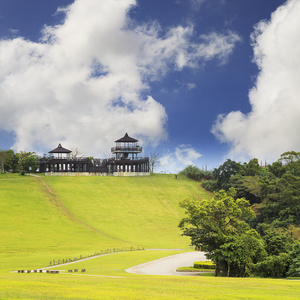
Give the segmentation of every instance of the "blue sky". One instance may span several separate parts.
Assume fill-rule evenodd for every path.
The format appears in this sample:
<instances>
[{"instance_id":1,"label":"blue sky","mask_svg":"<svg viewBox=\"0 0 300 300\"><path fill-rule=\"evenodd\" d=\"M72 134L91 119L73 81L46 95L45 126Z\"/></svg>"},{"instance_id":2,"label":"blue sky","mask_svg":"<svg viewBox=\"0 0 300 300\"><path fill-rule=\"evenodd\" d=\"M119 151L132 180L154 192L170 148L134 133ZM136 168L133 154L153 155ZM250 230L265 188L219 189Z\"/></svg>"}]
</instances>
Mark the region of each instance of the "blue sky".
<instances>
[{"instance_id":1,"label":"blue sky","mask_svg":"<svg viewBox=\"0 0 300 300\"><path fill-rule=\"evenodd\" d=\"M276 160L282 152L291 150L300 151L299 126L300 35L300 3L296 0L285 1L281 0L113 0L0 0L0 148L46 153L60 143L67 148L78 148L88 155L99 157L107 156L115 141L126 133L139 139L147 154L155 151L161 154L161 166L159 170L170 172L178 171L190 164L211 168L216 167L227 158L243 161L255 157L262 161L270 162Z\"/></svg>"}]
</instances>

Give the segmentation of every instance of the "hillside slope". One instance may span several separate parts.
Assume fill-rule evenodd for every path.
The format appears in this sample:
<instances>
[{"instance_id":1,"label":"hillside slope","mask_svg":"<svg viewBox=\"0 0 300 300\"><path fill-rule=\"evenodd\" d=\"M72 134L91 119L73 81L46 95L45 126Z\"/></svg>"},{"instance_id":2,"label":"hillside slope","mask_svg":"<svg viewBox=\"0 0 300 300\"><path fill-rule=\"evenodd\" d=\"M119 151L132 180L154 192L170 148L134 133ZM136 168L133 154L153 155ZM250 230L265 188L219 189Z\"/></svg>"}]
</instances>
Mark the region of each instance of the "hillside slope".
<instances>
[{"instance_id":1,"label":"hillside slope","mask_svg":"<svg viewBox=\"0 0 300 300\"><path fill-rule=\"evenodd\" d=\"M44 176L40 178L10 174L0 176L0 215L1 243L0 262L1 268L11 269L9 265L34 267L44 265L52 259L90 254L108 248L132 246L140 246L148 248L183 248L188 246L189 240L182 236L177 224L183 215L183 211L178 205L178 201L186 197L193 197L200 194L207 198L207 194L200 189L199 183L183 178L176 180L172 175L154 175L149 177L127 178L103 177L50 177Z\"/></svg>"},{"instance_id":2,"label":"hillside slope","mask_svg":"<svg viewBox=\"0 0 300 300\"><path fill-rule=\"evenodd\" d=\"M153 176L141 178L42 177L42 181L33 177L8 174L0 176L0 299L162 299L195 299L200 297L210 299L247 299L299 299L299 285L297 281L276 279L234 278L216 278L199 276L153 276L129 274L123 271L129 267L180 252L178 251L135 251L103 256L87 261L83 261L70 265L71 269L88 269L84 274L63 272L59 275L34 273L28 274L11 273L12 270L41 268L48 265L50 260L91 254L102 249L125 246L130 243L157 247L185 247L189 241L180 235L177 226L183 212L178 206L178 200L187 197L212 197L199 188L199 183L182 178L176 180L170 175Z\"/></svg>"},{"instance_id":3,"label":"hillside slope","mask_svg":"<svg viewBox=\"0 0 300 300\"><path fill-rule=\"evenodd\" d=\"M174 175L152 175L147 177L44 177L43 180L50 186L54 193L60 200L70 213L85 223L94 228L107 235L128 243L148 248L180 248L188 246L188 240L182 236L178 226L179 220L183 217L183 212L177 203L181 200L187 197L198 197L201 192L203 197L208 197L208 194L201 189L198 183L185 178L175 179Z\"/></svg>"},{"instance_id":4,"label":"hillside slope","mask_svg":"<svg viewBox=\"0 0 300 300\"><path fill-rule=\"evenodd\" d=\"M63 212L61 208L57 207L51 196L40 180L28 176L10 175L0 175L0 235L1 239L0 258L0 268L3 269L11 270L12 266L21 267L39 267L49 263L49 260L57 257L61 258L61 255L68 255L68 257L73 257L81 254L80 250L85 250L85 253L91 253L104 247L110 248L118 245L125 246L114 239L98 233L86 227L75 221Z\"/></svg>"}]
</instances>

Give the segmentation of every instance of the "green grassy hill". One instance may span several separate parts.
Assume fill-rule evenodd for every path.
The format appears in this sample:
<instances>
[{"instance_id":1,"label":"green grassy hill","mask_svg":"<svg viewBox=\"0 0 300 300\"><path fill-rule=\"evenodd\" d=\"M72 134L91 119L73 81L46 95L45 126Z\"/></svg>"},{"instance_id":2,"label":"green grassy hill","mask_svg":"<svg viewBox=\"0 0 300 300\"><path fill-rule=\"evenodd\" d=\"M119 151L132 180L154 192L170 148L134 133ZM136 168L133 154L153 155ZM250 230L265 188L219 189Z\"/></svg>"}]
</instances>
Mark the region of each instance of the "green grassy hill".
<instances>
[{"instance_id":1,"label":"green grassy hill","mask_svg":"<svg viewBox=\"0 0 300 300\"><path fill-rule=\"evenodd\" d=\"M1 269L10 270L17 268L35 268L48 264L50 260L65 257L76 257L93 253L107 248L137 246L148 248L186 248L190 241L181 235L178 224L183 212L178 203L182 198L198 196L209 197L207 193L200 189L199 183L183 178L176 179L171 175L154 175L147 177L51 177L44 176L40 178L28 176L10 175L1 175L0 180L0 206L1 245L0 262Z\"/></svg>"},{"instance_id":2,"label":"green grassy hill","mask_svg":"<svg viewBox=\"0 0 300 300\"><path fill-rule=\"evenodd\" d=\"M56 275L43 273L18 274L10 271L22 269L34 269L44 267L52 260L90 255L105 249L138 246L149 248L188 248L189 240L183 236L177 226L184 213L178 205L179 200L189 197L210 198L211 196L200 188L199 183L180 177L176 180L173 175L153 175L149 177L132 177L128 178L102 177L35 177L7 174L0 177L0 299L173 299L299 299L300 281L245 278L219 278L196 276L153 276L128 274L124 270L135 265L180 252L175 250L161 251L133 251L98 257L88 261L81 261L69 266L56 266L62 273ZM85 274L62 272L69 269L87 268Z\"/></svg>"},{"instance_id":3,"label":"green grassy hill","mask_svg":"<svg viewBox=\"0 0 300 300\"><path fill-rule=\"evenodd\" d=\"M153 175L149 177L123 177L119 178L111 177L46 177L44 180L50 187L70 213L85 223L98 230L107 236L111 237L123 243L127 243L137 245L148 248L181 248L187 246L188 241L180 235L178 224L183 215L183 210L179 207L178 202L186 197L196 197L201 192L203 197L208 197L208 194L201 189L199 183L183 178L175 180L174 175Z\"/></svg>"}]
</instances>

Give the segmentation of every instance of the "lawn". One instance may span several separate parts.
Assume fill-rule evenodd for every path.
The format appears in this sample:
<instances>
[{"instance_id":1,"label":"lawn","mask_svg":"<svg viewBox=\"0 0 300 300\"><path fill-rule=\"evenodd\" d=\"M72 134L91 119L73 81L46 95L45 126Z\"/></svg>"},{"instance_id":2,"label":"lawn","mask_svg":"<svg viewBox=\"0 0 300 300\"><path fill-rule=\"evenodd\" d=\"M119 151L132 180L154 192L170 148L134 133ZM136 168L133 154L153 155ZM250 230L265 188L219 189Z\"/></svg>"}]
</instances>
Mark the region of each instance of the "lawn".
<instances>
[{"instance_id":1,"label":"lawn","mask_svg":"<svg viewBox=\"0 0 300 300\"><path fill-rule=\"evenodd\" d=\"M128 274L124 270L128 267L175 253L174 251L137 251L108 255L84 262L80 262L63 267L62 266L55 268L61 270L59 274L41 274L37 273L25 274L0 274L0 298L7 299L104 299L263 299L299 299L300 289L299 281L245 278L220 278L200 276L195 277L173 276L155 276ZM86 273L72 273L62 272L74 268L79 269L86 268Z\"/></svg>"},{"instance_id":2,"label":"lawn","mask_svg":"<svg viewBox=\"0 0 300 300\"><path fill-rule=\"evenodd\" d=\"M62 256L78 256L81 254L90 254L102 249L125 246L129 246L129 243L123 243L115 238L102 235L87 228L69 217L58 207L52 202L51 198L46 192L40 180L27 176L9 175L0 177L0 203L1 207L0 214L1 246L0 257L0 270L8 271L17 268L34 268L43 266L48 264L50 260Z\"/></svg>"},{"instance_id":3,"label":"lawn","mask_svg":"<svg viewBox=\"0 0 300 300\"><path fill-rule=\"evenodd\" d=\"M1 235L0 270L7 271L17 269L35 268L48 265L50 261L60 259L65 257L70 258L89 255L102 250L125 247L184 248L188 248L189 240L181 235L178 225L180 219L183 215L183 211L178 205L178 201L186 196L193 197L200 191L204 196L209 197L199 187L199 183L182 178L176 180L174 176L168 175L156 175L148 177L130 178L100 177L45 177L41 178L55 194L52 194L39 178L12 174L0 175L0 223Z\"/></svg>"},{"instance_id":4,"label":"lawn","mask_svg":"<svg viewBox=\"0 0 300 300\"><path fill-rule=\"evenodd\" d=\"M199 188L199 183L182 177L176 180L174 175L153 175L149 177L122 177L118 178L112 177L52 177L48 176L43 179L50 187L70 213L87 224L107 235L115 238L121 241L148 248L179 248L186 247L189 243L188 239L181 236L181 232L178 226L180 220L183 216L183 210L178 206L179 201L187 197L199 197L200 193L204 197L210 197L210 195Z\"/></svg>"},{"instance_id":5,"label":"lawn","mask_svg":"<svg viewBox=\"0 0 300 300\"><path fill-rule=\"evenodd\" d=\"M124 270L135 265L180 252L174 250L160 251L146 250L117 253L100 257L84 262L77 262L73 265L54 267L61 270L86 268L87 272L75 274L41 274L37 273L21 274L10 272L21 269L34 269L48 266L50 261L90 255L105 249L132 247L179 249L188 249L189 240L181 235L178 224L183 215L182 209L178 206L178 202L186 197L207 198L212 196L200 188L199 183L182 177L176 178L171 175L154 175L147 177L52 177L42 176L42 182L39 178L9 174L0 176L0 226L1 234L0 263L0 299L298 299L300 294L300 281L287 280L227 278L167 276L153 276L129 274Z\"/></svg>"}]
</instances>

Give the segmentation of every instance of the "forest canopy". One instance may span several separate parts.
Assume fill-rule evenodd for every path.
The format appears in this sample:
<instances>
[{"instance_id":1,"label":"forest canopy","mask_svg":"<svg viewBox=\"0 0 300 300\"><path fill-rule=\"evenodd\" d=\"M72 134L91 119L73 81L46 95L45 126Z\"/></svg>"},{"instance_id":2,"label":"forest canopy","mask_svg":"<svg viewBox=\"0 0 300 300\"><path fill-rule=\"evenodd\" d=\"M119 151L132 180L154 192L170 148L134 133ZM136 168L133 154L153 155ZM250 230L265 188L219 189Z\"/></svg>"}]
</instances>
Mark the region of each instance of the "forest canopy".
<instances>
[{"instance_id":1,"label":"forest canopy","mask_svg":"<svg viewBox=\"0 0 300 300\"><path fill-rule=\"evenodd\" d=\"M300 276L300 248L298 240L300 239L300 152L290 151L282 154L277 161L269 165L261 166L256 158L252 159L247 163L236 162L229 159L211 172L199 170L196 166L189 166L180 173L200 182L204 188L215 194L209 204L211 206L208 210L207 201L183 200L180 205L186 210L186 217L182 219L179 226L183 231L183 235L190 236L193 244L207 252L207 257L213 260L216 264L215 275L219 274L230 276L248 276L252 275L266 277L273 277ZM235 216L235 222L243 225L244 231L232 228L232 216L224 216L225 212L243 211L238 207L238 203L247 203L252 214ZM220 228L216 229L205 227L203 224L219 224ZM230 227L225 230L221 228L222 223ZM207 211L214 211L215 215L209 215ZM206 234L202 232L206 228Z\"/></svg>"}]
</instances>

